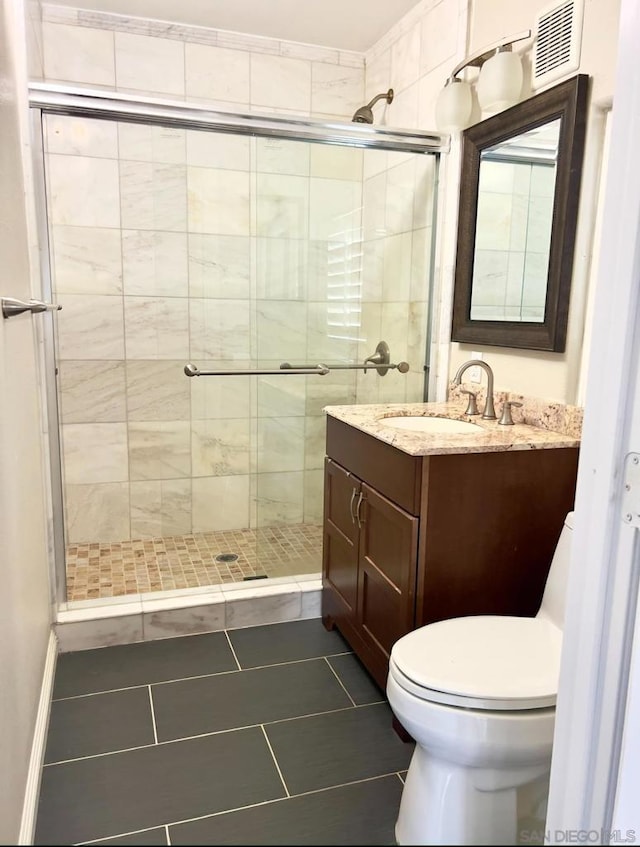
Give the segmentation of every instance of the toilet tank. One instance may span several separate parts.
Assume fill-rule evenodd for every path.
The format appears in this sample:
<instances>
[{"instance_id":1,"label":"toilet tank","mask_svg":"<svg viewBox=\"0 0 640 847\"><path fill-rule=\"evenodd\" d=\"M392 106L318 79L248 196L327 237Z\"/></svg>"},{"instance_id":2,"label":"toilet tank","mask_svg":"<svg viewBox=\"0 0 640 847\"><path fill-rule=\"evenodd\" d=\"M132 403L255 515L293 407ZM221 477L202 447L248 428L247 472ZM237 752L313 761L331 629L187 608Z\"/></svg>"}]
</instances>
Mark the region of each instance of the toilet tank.
<instances>
[{"instance_id":1,"label":"toilet tank","mask_svg":"<svg viewBox=\"0 0 640 847\"><path fill-rule=\"evenodd\" d=\"M574 522L574 512L569 512L566 516L554 554L546 583L542 601L537 617L544 617L554 623L558 628L563 629L568 575L571 547L571 541Z\"/></svg>"}]
</instances>

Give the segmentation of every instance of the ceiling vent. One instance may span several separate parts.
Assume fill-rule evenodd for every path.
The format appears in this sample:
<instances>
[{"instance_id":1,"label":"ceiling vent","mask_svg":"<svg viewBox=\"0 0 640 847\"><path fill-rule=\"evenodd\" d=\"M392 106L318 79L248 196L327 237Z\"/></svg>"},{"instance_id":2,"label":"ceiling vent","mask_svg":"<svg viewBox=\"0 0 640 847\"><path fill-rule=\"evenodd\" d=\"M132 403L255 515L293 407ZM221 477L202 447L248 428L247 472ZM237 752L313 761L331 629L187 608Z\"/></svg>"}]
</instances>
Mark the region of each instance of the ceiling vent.
<instances>
[{"instance_id":1,"label":"ceiling vent","mask_svg":"<svg viewBox=\"0 0 640 847\"><path fill-rule=\"evenodd\" d=\"M545 87L579 68L583 17L583 0L567 0L567 2L555 2L542 10L537 17L532 76L532 89L537 90Z\"/></svg>"}]
</instances>

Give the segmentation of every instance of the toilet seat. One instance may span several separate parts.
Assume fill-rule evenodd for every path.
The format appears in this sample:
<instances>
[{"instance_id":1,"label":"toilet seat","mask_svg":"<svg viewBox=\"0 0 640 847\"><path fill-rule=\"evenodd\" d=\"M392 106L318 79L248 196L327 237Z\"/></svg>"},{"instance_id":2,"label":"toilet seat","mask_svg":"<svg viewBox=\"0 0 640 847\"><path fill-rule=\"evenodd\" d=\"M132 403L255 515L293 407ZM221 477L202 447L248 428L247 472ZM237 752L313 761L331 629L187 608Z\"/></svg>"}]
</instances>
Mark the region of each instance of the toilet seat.
<instances>
[{"instance_id":1,"label":"toilet seat","mask_svg":"<svg viewBox=\"0 0 640 847\"><path fill-rule=\"evenodd\" d=\"M389 669L400 686L423 700L468 708L494 710L519 710L555 707L559 674L562 631L545 619L504 616L471 616L441 621L410 632L397 641L392 648Z\"/></svg>"}]
</instances>

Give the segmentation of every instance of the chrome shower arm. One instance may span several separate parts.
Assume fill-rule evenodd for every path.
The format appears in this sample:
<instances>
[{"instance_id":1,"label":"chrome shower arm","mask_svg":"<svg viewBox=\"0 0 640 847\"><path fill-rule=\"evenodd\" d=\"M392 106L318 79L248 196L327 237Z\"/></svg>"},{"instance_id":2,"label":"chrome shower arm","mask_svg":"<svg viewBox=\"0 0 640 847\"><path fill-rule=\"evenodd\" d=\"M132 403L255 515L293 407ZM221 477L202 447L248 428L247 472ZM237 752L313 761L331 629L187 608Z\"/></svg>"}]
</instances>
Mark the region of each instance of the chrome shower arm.
<instances>
[{"instance_id":1,"label":"chrome shower arm","mask_svg":"<svg viewBox=\"0 0 640 847\"><path fill-rule=\"evenodd\" d=\"M394 96L394 91L390 88L387 92L376 95L368 104L357 109L352 118L352 121L358 123L364 123L373 124L373 117L372 106L381 99L386 99L386 103L392 103Z\"/></svg>"},{"instance_id":2,"label":"chrome shower arm","mask_svg":"<svg viewBox=\"0 0 640 847\"><path fill-rule=\"evenodd\" d=\"M394 93L393 89L389 89L387 92L381 93L375 96L364 108L371 109L380 99L385 99L389 104L393 101Z\"/></svg>"}]
</instances>

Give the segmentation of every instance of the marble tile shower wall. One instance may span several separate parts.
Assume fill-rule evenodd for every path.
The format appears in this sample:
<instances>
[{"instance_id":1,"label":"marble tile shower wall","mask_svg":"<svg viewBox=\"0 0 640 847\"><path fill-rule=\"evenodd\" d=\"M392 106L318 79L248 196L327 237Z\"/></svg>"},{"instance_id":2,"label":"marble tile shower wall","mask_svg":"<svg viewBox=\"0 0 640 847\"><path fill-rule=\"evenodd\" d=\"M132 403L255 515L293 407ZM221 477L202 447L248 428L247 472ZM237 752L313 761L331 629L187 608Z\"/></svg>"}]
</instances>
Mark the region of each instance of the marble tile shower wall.
<instances>
[{"instance_id":1,"label":"marble tile shower wall","mask_svg":"<svg viewBox=\"0 0 640 847\"><path fill-rule=\"evenodd\" d=\"M58 353L68 541L104 541L284 523L319 522L322 516L323 405L382 400L421 400L433 161L424 157L391 157L383 153L108 122L48 116L46 128L48 193L55 292L64 309L58 316ZM44 6L45 78L214 102L219 97L224 108L295 109L304 114L348 117L362 100L363 68L352 54L240 37L240 45L220 47L214 30L195 33L209 42L190 43L194 28L162 31L163 24ZM394 360L409 359L414 372L407 377L335 371L328 377L186 379L181 368L190 358L203 367L277 366L281 361L362 361L383 337L390 344ZM256 52L277 45L278 54Z\"/></svg>"},{"instance_id":2,"label":"marble tile shower wall","mask_svg":"<svg viewBox=\"0 0 640 847\"><path fill-rule=\"evenodd\" d=\"M110 540L320 520L323 443L322 405L351 391L349 376L306 389L313 377L187 379L182 369L191 359L204 368L277 367L281 361L351 360L357 355L351 326L351 258L353 233L360 233L362 155L355 151L135 125L50 116L46 120L49 199L55 294L63 308L58 318L58 357L68 537L70 541ZM328 277L328 245L342 258ZM330 241L339 220L345 243ZM336 300L329 300L329 280Z\"/></svg>"},{"instance_id":3,"label":"marble tile shower wall","mask_svg":"<svg viewBox=\"0 0 640 847\"><path fill-rule=\"evenodd\" d=\"M40 0L28 0L25 4L25 31L27 46L27 66L29 79L34 80L41 80L43 76L43 36L42 5Z\"/></svg>"},{"instance_id":4,"label":"marble tile shower wall","mask_svg":"<svg viewBox=\"0 0 640 847\"><path fill-rule=\"evenodd\" d=\"M166 22L43 4L44 76L48 82L78 83L133 93L216 105L226 110L276 111L325 117L350 117L364 99L364 58L361 54L194 26L182 26Z\"/></svg>"},{"instance_id":5,"label":"marble tile shower wall","mask_svg":"<svg viewBox=\"0 0 640 847\"><path fill-rule=\"evenodd\" d=\"M368 353L366 346L376 334L388 342L394 361L407 360L412 368L403 378L391 371L384 377L371 380L368 373L359 372L356 376L357 403L418 402L423 400L425 378L424 369L427 346L429 291L432 280L432 245L437 167L435 156L413 156L392 152L373 156L365 155L363 177L362 279L362 298L371 302L370 309L366 312L364 337L368 341L359 345L359 360L364 359Z\"/></svg>"}]
</instances>

